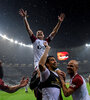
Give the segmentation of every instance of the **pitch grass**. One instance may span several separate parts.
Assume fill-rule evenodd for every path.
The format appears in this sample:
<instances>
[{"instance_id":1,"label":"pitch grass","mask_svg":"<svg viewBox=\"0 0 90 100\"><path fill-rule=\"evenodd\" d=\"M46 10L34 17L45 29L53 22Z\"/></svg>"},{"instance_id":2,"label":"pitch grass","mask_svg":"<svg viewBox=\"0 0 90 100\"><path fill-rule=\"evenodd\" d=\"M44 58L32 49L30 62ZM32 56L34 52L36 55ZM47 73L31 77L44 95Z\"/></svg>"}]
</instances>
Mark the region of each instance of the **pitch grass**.
<instances>
[{"instance_id":1,"label":"pitch grass","mask_svg":"<svg viewBox=\"0 0 90 100\"><path fill-rule=\"evenodd\" d=\"M8 93L1 91L0 92L0 100L36 100L36 98L34 96L33 90L32 92L29 88L28 91L28 93L25 93L25 88L23 88L14 93ZM65 97L63 96L63 100L72 100L72 97L71 96L67 97ZM90 96L90 86L87 82L87 86L89 93ZM63 95L63 93L61 94Z\"/></svg>"}]
</instances>

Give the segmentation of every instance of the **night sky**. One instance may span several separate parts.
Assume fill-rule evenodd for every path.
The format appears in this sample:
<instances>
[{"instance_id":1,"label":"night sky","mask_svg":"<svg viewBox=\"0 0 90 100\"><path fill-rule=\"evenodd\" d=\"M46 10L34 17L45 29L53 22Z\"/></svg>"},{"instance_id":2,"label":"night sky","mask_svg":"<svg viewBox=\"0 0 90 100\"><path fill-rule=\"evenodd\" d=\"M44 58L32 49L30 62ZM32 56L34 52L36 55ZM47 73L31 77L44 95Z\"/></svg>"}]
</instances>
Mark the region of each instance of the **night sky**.
<instances>
[{"instance_id":1,"label":"night sky","mask_svg":"<svg viewBox=\"0 0 90 100\"><path fill-rule=\"evenodd\" d=\"M71 48L81 46L87 44L85 43L90 43L90 6L90 0L0 0L0 33L5 34L9 37L24 43L27 44L31 44L28 33L27 32L24 24L23 19L18 13L20 8L22 8L25 10L27 10L29 16L28 20L31 28L35 35L38 29L40 29L44 31L45 37L47 37L52 31L58 20L58 15L63 12L66 15L65 20L64 20L58 33L51 43L50 46L56 48Z\"/></svg>"}]
</instances>

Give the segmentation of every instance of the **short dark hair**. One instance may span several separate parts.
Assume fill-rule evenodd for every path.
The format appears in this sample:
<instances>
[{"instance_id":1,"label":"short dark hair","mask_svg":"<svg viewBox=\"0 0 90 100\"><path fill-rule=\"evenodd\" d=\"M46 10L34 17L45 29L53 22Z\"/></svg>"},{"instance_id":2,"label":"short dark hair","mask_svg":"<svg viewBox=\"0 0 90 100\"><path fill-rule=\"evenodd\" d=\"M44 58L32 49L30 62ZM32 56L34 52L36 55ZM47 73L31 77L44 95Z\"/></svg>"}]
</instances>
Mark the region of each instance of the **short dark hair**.
<instances>
[{"instance_id":1,"label":"short dark hair","mask_svg":"<svg viewBox=\"0 0 90 100\"><path fill-rule=\"evenodd\" d=\"M46 60L46 63L49 63L49 58L53 57L56 58L53 56L48 56Z\"/></svg>"},{"instance_id":2,"label":"short dark hair","mask_svg":"<svg viewBox=\"0 0 90 100\"><path fill-rule=\"evenodd\" d=\"M45 66L48 68L47 64L49 64L49 61L51 57L56 58L53 56L48 56L46 61ZM52 65L52 69L55 70L58 68L54 68Z\"/></svg>"}]
</instances>

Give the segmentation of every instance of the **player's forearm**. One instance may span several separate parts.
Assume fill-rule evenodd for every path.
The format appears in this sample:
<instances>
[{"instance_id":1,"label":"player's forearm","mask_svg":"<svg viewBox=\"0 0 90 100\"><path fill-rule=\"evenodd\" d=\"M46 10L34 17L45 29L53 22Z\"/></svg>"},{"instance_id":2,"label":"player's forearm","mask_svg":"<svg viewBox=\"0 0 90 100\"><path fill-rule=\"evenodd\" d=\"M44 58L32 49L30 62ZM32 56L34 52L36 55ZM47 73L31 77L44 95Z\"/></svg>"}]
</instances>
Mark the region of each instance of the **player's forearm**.
<instances>
[{"instance_id":1,"label":"player's forearm","mask_svg":"<svg viewBox=\"0 0 90 100\"><path fill-rule=\"evenodd\" d=\"M27 17L25 15L24 19L25 25L28 32L31 37L33 33L31 29L27 20Z\"/></svg>"},{"instance_id":2,"label":"player's forearm","mask_svg":"<svg viewBox=\"0 0 90 100\"><path fill-rule=\"evenodd\" d=\"M64 81L61 81L62 85L63 92L65 97L66 97L70 96L70 92L69 94L68 89L66 86L66 85Z\"/></svg>"},{"instance_id":3,"label":"player's forearm","mask_svg":"<svg viewBox=\"0 0 90 100\"><path fill-rule=\"evenodd\" d=\"M40 65L44 66L47 58L48 53L50 49L50 47L48 45L45 49L45 51L40 60L39 65Z\"/></svg>"},{"instance_id":4,"label":"player's forearm","mask_svg":"<svg viewBox=\"0 0 90 100\"><path fill-rule=\"evenodd\" d=\"M17 90L21 88L21 86L20 85L17 85L13 86L9 86L7 90L4 90L9 93L13 93L17 91Z\"/></svg>"},{"instance_id":5,"label":"player's forearm","mask_svg":"<svg viewBox=\"0 0 90 100\"><path fill-rule=\"evenodd\" d=\"M54 37L58 31L60 27L62 22L60 21L58 21L57 25L56 25L51 34L51 36L53 36Z\"/></svg>"}]
</instances>

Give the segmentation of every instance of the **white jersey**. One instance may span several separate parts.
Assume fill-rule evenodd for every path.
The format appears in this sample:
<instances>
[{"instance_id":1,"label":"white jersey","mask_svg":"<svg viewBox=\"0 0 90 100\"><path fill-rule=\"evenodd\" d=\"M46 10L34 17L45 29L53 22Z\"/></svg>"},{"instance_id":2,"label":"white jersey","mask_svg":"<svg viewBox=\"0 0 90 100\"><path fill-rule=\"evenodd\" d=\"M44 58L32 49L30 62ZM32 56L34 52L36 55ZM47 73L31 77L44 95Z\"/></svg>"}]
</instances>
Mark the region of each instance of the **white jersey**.
<instances>
[{"instance_id":1,"label":"white jersey","mask_svg":"<svg viewBox=\"0 0 90 100\"><path fill-rule=\"evenodd\" d=\"M42 88L42 100L60 100L60 89L55 87L48 87L46 88ZM50 72L46 67L46 70L42 72L41 73L40 80L41 82L45 82L48 78L50 76ZM57 73L53 72L56 76L58 76Z\"/></svg>"},{"instance_id":2,"label":"white jersey","mask_svg":"<svg viewBox=\"0 0 90 100\"><path fill-rule=\"evenodd\" d=\"M38 64L40 60L40 59L43 54L45 50L44 42L47 42L47 45L51 40L51 38L49 36L47 39L43 40L41 40L37 38L33 35L30 37L33 44L33 48L34 58L34 68L37 69L38 69Z\"/></svg>"},{"instance_id":3,"label":"white jersey","mask_svg":"<svg viewBox=\"0 0 90 100\"><path fill-rule=\"evenodd\" d=\"M78 74L76 74L71 80L70 84L70 88L74 89L75 90L72 95L73 99L74 100L90 100L90 99L86 85L86 83L83 77Z\"/></svg>"}]
</instances>

